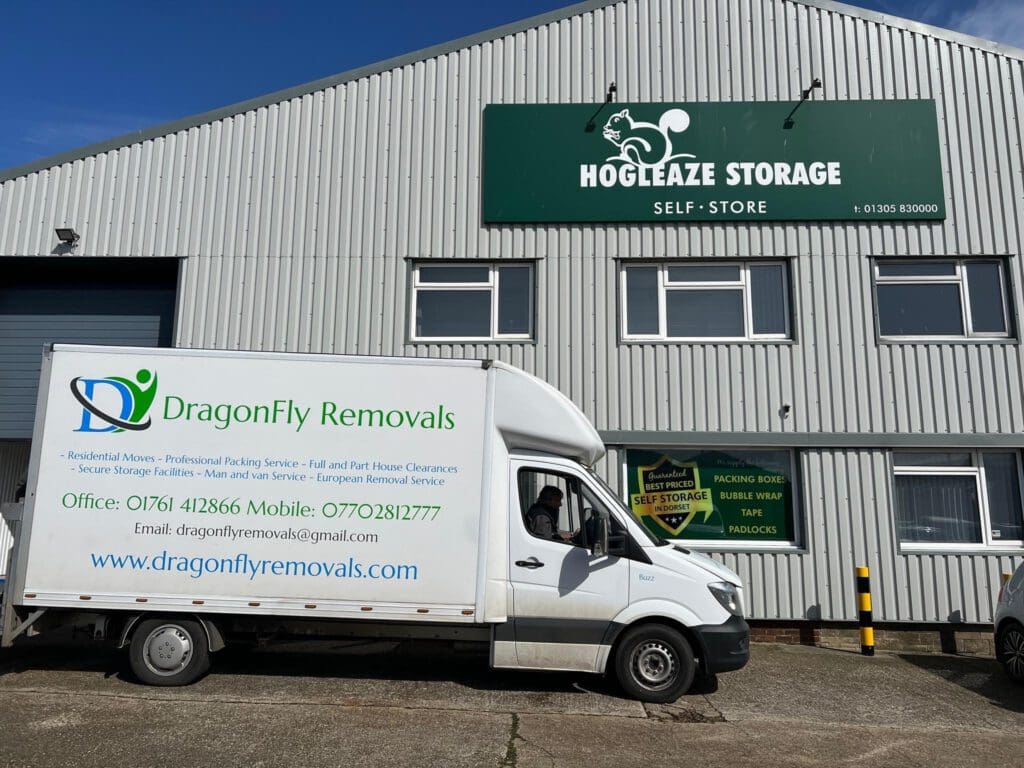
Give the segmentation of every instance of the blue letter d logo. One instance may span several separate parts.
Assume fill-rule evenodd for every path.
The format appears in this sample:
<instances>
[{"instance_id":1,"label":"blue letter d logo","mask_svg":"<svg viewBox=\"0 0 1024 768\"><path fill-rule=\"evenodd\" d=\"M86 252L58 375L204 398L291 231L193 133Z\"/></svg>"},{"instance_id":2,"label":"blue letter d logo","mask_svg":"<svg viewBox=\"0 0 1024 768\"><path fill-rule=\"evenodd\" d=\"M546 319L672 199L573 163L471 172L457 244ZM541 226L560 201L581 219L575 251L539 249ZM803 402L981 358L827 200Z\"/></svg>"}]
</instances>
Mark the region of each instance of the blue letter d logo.
<instances>
[{"instance_id":1,"label":"blue letter d logo","mask_svg":"<svg viewBox=\"0 0 1024 768\"><path fill-rule=\"evenodd\" d=\"M83 407L81 425L73 431L101 433L117 431L120 427L113 423L108 423L102 427L94 427L91 422L94 415L101 419L123 423L131 416L133 408L133 396L129 388L122 383L111 379L94 379L76 378L72 383L72 390ZM102 386L112 387L120 395L121 401L121 409L119 414L112 419L92 403L97 387ZM76 386L80 382L83 390L78 390Z\"/></svg>"}]
</instances>

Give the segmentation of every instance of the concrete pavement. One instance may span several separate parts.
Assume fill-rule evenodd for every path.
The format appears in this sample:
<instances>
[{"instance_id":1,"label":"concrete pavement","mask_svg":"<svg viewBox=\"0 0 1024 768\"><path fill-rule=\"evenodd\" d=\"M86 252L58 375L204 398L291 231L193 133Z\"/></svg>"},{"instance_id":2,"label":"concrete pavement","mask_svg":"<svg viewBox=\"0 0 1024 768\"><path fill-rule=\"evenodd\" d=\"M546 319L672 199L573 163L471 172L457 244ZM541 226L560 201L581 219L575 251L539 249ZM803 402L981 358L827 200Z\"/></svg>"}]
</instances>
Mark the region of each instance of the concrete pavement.
<instances>
[{"instance_id":1,"label":"concrete pavement","mask_svg":"<svg viewBox=\"0 0 1024 768\"><path fill-rule=\"evenodd\" d=\"M7 766L382 766L587 766L790 766L860 764L923 766L1021 766L1024 762L1024 688L1009 684L994 661L967 657L878 655L871 660L846 652L796 646L754 645L751 665L739 672L721 676L717 692L687 695L673 706L652 706L622 699L608 681L584 675L494 672L477 651L431 644L345 643L302 644L272 651L227 651L214 657L214 673L195 685L178 689L148 689L129 680L122 655L102 648L34 643L0 653L0 765Z\"/></svg>"}]
</instances>

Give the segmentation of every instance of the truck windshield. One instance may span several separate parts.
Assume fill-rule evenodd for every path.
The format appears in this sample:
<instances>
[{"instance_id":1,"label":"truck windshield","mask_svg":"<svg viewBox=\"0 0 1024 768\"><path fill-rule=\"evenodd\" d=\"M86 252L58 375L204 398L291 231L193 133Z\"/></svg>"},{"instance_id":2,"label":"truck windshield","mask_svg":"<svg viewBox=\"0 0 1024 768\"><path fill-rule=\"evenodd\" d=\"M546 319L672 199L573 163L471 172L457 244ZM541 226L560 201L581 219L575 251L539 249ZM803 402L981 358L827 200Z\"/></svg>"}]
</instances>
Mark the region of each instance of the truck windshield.
<instances>
[{"instance_id":1,"label":"truck windshield","mask_svg":"<svg viewBox=\"0 0 1024 768\"><path fill-rule=\"evenodd\" d=\"M635 519L632 513L611 487L598 475L593 471L588 469L590 477L602 488L605 490L610 498L614 499L619 509L627 519ZM650 542L656 546L668 546L669 542L653 535L643 524L637 526L643 533Z\"/></svg>"}]
</instances>

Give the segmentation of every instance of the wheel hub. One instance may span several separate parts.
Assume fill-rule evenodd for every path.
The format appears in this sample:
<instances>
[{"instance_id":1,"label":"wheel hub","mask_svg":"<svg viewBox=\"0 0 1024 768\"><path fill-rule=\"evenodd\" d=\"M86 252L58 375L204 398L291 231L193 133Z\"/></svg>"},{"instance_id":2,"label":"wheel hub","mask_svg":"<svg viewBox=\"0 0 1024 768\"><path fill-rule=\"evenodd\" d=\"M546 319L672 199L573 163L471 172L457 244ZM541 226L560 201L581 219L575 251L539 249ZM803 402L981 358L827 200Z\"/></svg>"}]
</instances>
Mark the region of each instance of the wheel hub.
<instances>
[{"instance_id":1,"label":"wheel hub","mask_svg":"<svg viewBox=\"0 0 1024 768\"><path fill-rule=\"evenodd\" d=\"M668 687L675 679L678 669L678 664L674 651L666 644L656 641L649 641L640 645L633 654L633 665L636 681L649 690L658 690Z\"/></svg>"},{"instance_id":2,"label":"wheel hub","mask_svg":"<svg viewBox=\"0 0 1024 768\"><path fill-rule=\"evenodd\" d=\"M1001 649L1005 665L1011 674L1018 679L1024 679L1024 631L1015 628L1008 631L1004 636Z\"/></svg>"},{"instance_id":3,"label":"wheel hub","mask_svg":"<svg viewBox=\"0 0 1024 768\"><path fill-rule=\"evenodd\" d=\"M148 668L157 675L167 676L173 674L187 666L193 651L191 638L179 627L171 625L165 625L155 629L148 637L145 643L143 657Z\"/></svg>"}]
</instances>

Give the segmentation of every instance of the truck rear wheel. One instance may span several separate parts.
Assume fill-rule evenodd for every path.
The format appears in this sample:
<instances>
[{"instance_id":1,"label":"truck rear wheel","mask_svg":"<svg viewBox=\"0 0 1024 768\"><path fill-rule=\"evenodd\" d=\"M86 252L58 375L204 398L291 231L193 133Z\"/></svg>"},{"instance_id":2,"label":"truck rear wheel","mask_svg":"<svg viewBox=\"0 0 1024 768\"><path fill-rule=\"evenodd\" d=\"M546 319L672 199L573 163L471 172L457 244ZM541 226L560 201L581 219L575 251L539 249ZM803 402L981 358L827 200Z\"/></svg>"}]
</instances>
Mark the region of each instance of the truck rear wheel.
<instances>
[{"instance_id":1,"label":"truck rear wheel","mask_svg":"<svg viewBox=\"0 0 1024 768\"><path fill-rule=\"evenodd\" d=\"M686 638L678 631L668 626L657 624L640 625L627 631L620 642L615 658L615 668L618 681L627 695L638 700L654 703L671 703L687 691L693 682L696 670L692 650Z\"/></svg>"},{"instance_id":2,"label":"truck rear wheel","mask_svg":"<svg viewBox=\"0 0 1024 768\"><path fill-rule=\"evenodd\" d=\"M143 683L156 686L178 686L190 684L207 672L210 666L208 641L202 626L195 620L171 618L149 618L140 622L133 635L129 649L130 666L136 677Z\"/></svg>"}]
</instances>

